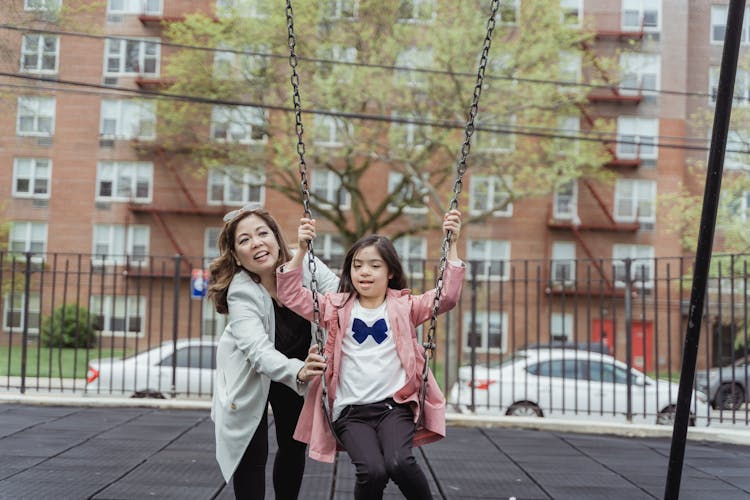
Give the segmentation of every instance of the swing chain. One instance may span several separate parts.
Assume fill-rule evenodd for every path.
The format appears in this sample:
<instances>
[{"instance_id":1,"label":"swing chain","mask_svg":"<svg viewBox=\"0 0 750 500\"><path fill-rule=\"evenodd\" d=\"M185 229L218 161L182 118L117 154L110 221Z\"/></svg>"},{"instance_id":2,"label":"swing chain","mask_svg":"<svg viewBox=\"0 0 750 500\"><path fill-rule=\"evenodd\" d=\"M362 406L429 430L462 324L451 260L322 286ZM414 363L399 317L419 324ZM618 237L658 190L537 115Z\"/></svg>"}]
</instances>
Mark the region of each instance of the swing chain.
<instances>
[{"instance_id":1,"label":"swing chain","mask_svg":"<svg viewBox=\"0 0 750 500\"><path fill-rule=\"evenodd\" d=\"M303 139L304 129L301 116L301 101L299 89L299 76L297 71L298 59L295 51L296 45L296 37L294 30L293 10L290 0L286 1L286 12L288 36L288 46L290 51L289 62L292 72L290 79L293 90L293 97L295 121L295 130L297 138L297 151L299 158L299 172L301 179L301 191L305 218L312 218L309 202L310 195L307 168L305 157L306 148ZM321 317L316 276L316 265L312 241L308 241L308 266L311 278L310 286L313 300L313 321L316 328L315 339L319 350L319 354L323 355L324 344L323 339L323 331L320 325Z\"/></svg>"}]
</instances>

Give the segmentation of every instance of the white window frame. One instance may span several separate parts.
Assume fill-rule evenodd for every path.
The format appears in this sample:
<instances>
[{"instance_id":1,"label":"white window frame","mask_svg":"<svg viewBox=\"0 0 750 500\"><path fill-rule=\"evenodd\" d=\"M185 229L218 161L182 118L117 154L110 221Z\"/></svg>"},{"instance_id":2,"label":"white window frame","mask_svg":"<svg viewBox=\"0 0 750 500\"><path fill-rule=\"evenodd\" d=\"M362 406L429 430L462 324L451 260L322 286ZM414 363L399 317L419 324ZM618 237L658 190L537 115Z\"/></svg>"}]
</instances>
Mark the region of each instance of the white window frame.
<instances>
[{"instance_id":1,"label":"white window frame","mask_svg":"<svg viewBox=\"0 0 750 500\"><path fill-rule=\"evenodd\" d=\"M350 83L354 80L354 65L357 61L357 57L358 53L356 47L333 44L317 49L317 56L319 60L316 63L316 69L315 78L323 80L335 79L337 83L345 82ZM350 64L340 64L342 63L352 63Z\"/></svg>"},{"instance_id":2,"label":"white window frame","mask_svg":"<svg viewBox=\"0 0 750 500\"><path fill-rule=\"evenodd\" d=\"M61 0L24 0L24 10L27 11L50 12L59 9L61 5Z\"/></svg>"},{"instance_id":3,"label":"white window frame","mask_svg":"<svg viewBox=\"0 0 750 500\"><path fill-rule=\"evenodd\" d=\"M728 12L728 5L711 4L710 23L711 23L710 36L710 44L724 44ZM746 44L750 43L750 31L748 23L743 22L741 33L741 44ZM746 7L744 14L744 19L750 19L750 7Z\"/></svg>"},{"instance_id":4,"label":"white window frame","mask_svg":"<svg viewBox=\"0 0 750 500\"><path fill-rule=\"evenodd\" d=\"M580 148L580 142L578 138L580 135L580 117L576 116L558 116L557 121L557 128L563 135L570 138L555 138L555 142L557 153L561 155L578 155Z\"/></svg>"},{"instance_id":5,"label":"white window frame","mask_svg":"<svg viewBox=\"0 0 750 500\"><path fill-rule=\"evenodd\" d=\"M425 125L418 123L412 123L411 121L430 121L430 116L421 116L413 112L401 113L392 110L391 116L394 121L390 125L389 132L392 144L394 148L413 150L420 150L426 146L431 129L430 125ZM405 123L397 122L403 119L409 121Z\"/></svg>"},{"instance_id":6,"label":"white window frame","mask_svg":"<svg viewBox=\"0 0 750 500\"><path fill-rule=\"evenodd\" d=\"M207 193L207 204L214 205L244 206L249 203L259 203L262 207L265 203L266 185L266 178L264 173L246 167L228 166L221 168L213 168L208 171L207 180L208 184ZM214 196L221 189L221 197Z\"/></svg>"},{"instance_id":7,"label":"white window frame","mask_svg":"<svg viewBox=\"0 0 750 500\"><path fill-rule=\"evenodd\" d=\"M134 14L138 15L142 14L153 15L161 15L163 12L163 0L107 0L107 14Z\"/></svg>"},{"instance_id":8,"label":"white window frame","mask_svg":"<svg viewBox=\"0 0 750 500\"><path fill-rule=\"evenodd\" d=\"M510 277L510 268L511 242L507 240L487 239L468 239L466 245L466 260L469 266L466 273L466 279L471 279L473 275L471 268L472 262L478 262L476 275L478 279L485 281L507 281Z\"/></svg>"},{"instance_id":9,"label":"white window frame","mask_svg":"<svg viewBox=\"0 0 750 500\"><path fill-rule=\"evenodd\" d=\"M559 67L560 81L568 83L579 83L582 81L583 69L583 63L582 54L579 52L564 50L559 51Z\"/></svg>"},{"instance_id":10,"label":"white window frame","mask_svg":"<svg viewBox=\"0 0 750 500\"><path fill-rule=\"evenodd\" d=\"M424 193L421 199L422 200L422 204L418 206L414 205L409 205L402 208L403 213L425 213L429 210L427 206L428 200L427 188L423 185L426 184L427 174L422 174L422 178L412 177L410 178L411 184L408 189L418 189ZM404 177L403 173L394 171L390 171L388 175L388 192L389 196L393 195L397 186L399 185ZM389 204L388 209L392 211L398 210L396 205Z\"/></svg>"},{"instance_id":11,"label":"white window frame","mask_svg":"<svg viewBox=\"0 0 750 500\"><path fill-rule=\"evenodd\" d=\"M436 0L399 0L399 5L397 11L398 18L397 22L403 23L418 24L430 23L436 18L437 6ZM401 17L401 8L403 4L411 4L403 6L407 9L410 10L409 17Z\"/></svg>"},{"instance_id":12,"label":"white window frame","mask_svg":"<svg viewBox=\"0 0 750 500\"><path fill-rule=\"evenodd\" d=\"M243 18L256 19L260 20L268 18L271 5L275 5L273 0L216 0L216 10L219 15L223 17L232 16L238 16Z\"/></svg>"},{"instance_id":13,"label":"white window frame","mask_svg":"<svg viewBox=\"0 0 750 500\"><path fill-rule=\"evenodd\" d=\"M327 20L356 20L358 17L359 0L325 0L325 4L322 9L325 9L324 15Z\"/></svg>"},{"instance_id":14,"label":"white window frame","mask_svg":"<svg viewBox=\"0 0 750 500\"><path fill-rule=\"evenodd\" d=\"M340 117L329 115L325 115L315 114L313 120L313 141L316 146L330 148L339 148L344 146L347 137L351 136L353 132L351 123Z\"/></svg>"},{"instance_id":15,"label":"white window frame","mask_svg":"<svg viewBox=\"0 0 750 500\"><path fill-rule=\"evenodd\" d=\"M267 114L265 108L252 106L214 106L212 110L211 123L211 140L216 142L227 143L252 144L264 144L267 140L266 128L267 120Z\"/></svg>"},{"instance_id":16,"label":"white window frame","mask_svg":"<svg viewBox=\"0 0 750 500\"><path fill-rule=\"evenodd\" d=\"M553 341L559 341L568 342L573 340L574 320L574 315L570 313L552 312L550 316L550 339Z\"/></svg>"},{"instance_id":17,"label":"white window frame","mask_svg":"<svg viewBox=\"0 0 750 500\"><path fill-rule=\"evenodd\" d=\"M746 222L750 219L750 190L744 190L741 194L737 208L737 215L741 221Z\"/></svg>"},{"instance_id":18,"label":"white window frame","mask_svg":"<svg viewBox=\"0 0 750 500\"><path fill-rule=\"evenodd\" d=\"M148 262L150 233L150 227L145 225L103 224L95 223L93 227L92 248L92 264L97 265L123 265L129 262L130 266L145 266ZM143 247L142 252L136 253L136 247ZM106 250L102 251L97 246L107 246Z\"/></svg>"},{"instance_id":19,"label":"white window frame","mask_svg":"<svg viewBox=\"0 0 750 500\"><path fill-rule=\"evenodd\" d=\"M48 231L48 223L36 221L12 221L10 225L8 249L11 254L21 257L23 253L30 252L33 254L31 258L32 262L37 263L43 262L47 251Z\"/></svg>"},{"instance_id":20,"label":"white window frame","mask_svg":"<svg viewBox=\"0 0 750 500\"><path fill-rule=\"evenodd\" d=\"M497 129L515 129L516 118L512 115L504 117L490 112L480 112L476 118L476 124L478 128L475 132L475 146L478 152L493 154L498 154L509 153L515 150L515 134L511 132L502 132ZM493 129L497 131L481 130L482 127Z\"/></svg>"},{"instance_id":21,"label":"white window frame","mask_svg":"<svg viewBox=\"0 0 750 500\"><path fill-rule=\"evenodd\" d=\"M660 68L661 64L660 55L647 53L625 52L620 55L619 61L621 74L620 87L619 92L624 95L635 95L639 94L650 95L656 95L660 89L660 83L661 73ZM653 85L649 85L647 80L653 80Z\"/></svg>"},{"instance_id":22,"label":"white window frame","mask_svg":"<svg viewBox=\"0 0 750 500\"><path fill-rule=\"evenodd\" d=\"M508 334L508 314L504 311L476 311L475 324L478 330L480 345L475 346L475 352L484 353L503 353L507 352ZM462 346L464 352L470 352L472 348L470 344L472 329L472 320L471 311L467 311L463 313L462 323L464 332ZM500 347L489 347L489 332L492 327L500 329Z\"/></svg>"},{"instance_id":23,"label":"white window frame","mask_svg":"<svg viewBox=\"0 0 750 500\"><path fill-rule=\"evenodd\" d=\"M572 27L579 27L582 25L583 13L583 0L560 0L560 20L561 24L565 24ZM576 22L568 22L575 18Z\"/></svg>"},{"instance_id":24,"label":"white window frame","mask_svg":"<svg viewBox=\"0 0 750 500\"><path fill-rule=\"evenodd\" d=\"M214 56L213 74L215 78L222 80L247 81L251 81L259 79L268 71L269 65L269 57L260 54L267 54L270 50L269 46L262 44L240 50L222 45L215 51Z\"/></svg>"},{"instance_id":25,"label":"white window frame","mask_svg":"<svg viewBox=\"0 0 750 500\"><path fill-rule=\"evenodd\" d=\"M615 244L613 247L613 262L615 286L619 288L625 287L624 276L624 264L623 259L628 258L633 259L631 265L632 287L637 290L643 287L649 289L653 287L654 267L654 247L649 245ZM639 275L645 271L645 283Z\"/></svg>"},{"instance_id":26,"label":"white window frame","mask_svg":"<svg viewBox=\"0 0 750 500\"><path fill-rule=\"evenodd\" d=\"M158 38L106 38L105 43L104 70L104 76L140 76L145 75L151 77L158 77L160 73L161 47L161 40ZM127 48L128 44L137 44L138 52L135 71L128 68L128 60L129 56ZM145 70L152 62L153 64L153 70ZM116 68L112 68L110 62L116 62Z\"/></svg>"},{"instance_id":27,"label":"white window frame","mask_svg":"<svg viewBox=\"0 0 750 500\"><path fill-rule=\"evenodd\" d=\"M658 159L659 118L646 118L634 116L619 116L617 124L617 157L621 159Z\"/></svg>"},{"instance_id":28,"label":"white window frame","mask_svg":"<svg viewBox=\"0 0 750 500\"><path fill-rule=\"evenodd\" d=\"M52 160L48 158L22 158L18 157L14 158L13 179L12 196L18 198L49 199L51 190L52 164ZM28 181L28 189L24 191L19 189L19 181Z\"/></svg>"},{"instance_id":29,"label":"white window frame","mask_svg":"<svg viewBox=\"0 0 750 500\"><path fill-rule=\"evenodd\" d=\"M156 102L152 100L108 99L102 99L101 104L100 131L100 137L123 140L137 139L142 140L152 140L156 138Z\"/></svg>"},{"instance_id":30,"label":"white window frame","mask_svg":"<svg viewBox=\"0 0 750 500\"><path fill-rule=\"evenodd\" d=\"M57 74L59 65L60 36L42 33L32 33L23 35L22 39L20 71L24 73L49 74ZM54 57L54 63L52 68L45 68L45 60L51 57ZM54 40L54 51L47 50L46 40ZM30 40L35 37L37 40L35 49L29 48ZM31 58L35 58L36 62L31 68L27 66Z\"/></svg>"},{"instance_id":31,"label":"white window frame","mask_svg":"<svg viewBox=\"0 0 750 500\"><path fill-rule=\"evenodd\" d=\"M613 215L614 219L619 222L629 222L654 223L656 219L656 211L657 185L656 181L648 179L633 179L617 178L615 185L614 208ZM650 213L644 215L641 213L645 207Z\"/></svg>"},{"instance_id":32,"label":"white window frame","mask_svg":"<svg viewBox=\"0 0 750 500\"><path fill-rule=\"evenodd\" d=\"M550 279L552 285L572 285L576 280L576 246L575 242L561 241L552 242L551 250Z\"/></svg>"},{"instance_id":33,"label":"white window frame","mask_svg":"<svg viewBox=\"0 0 750 500\"><path fill-rule=\"evenodd\" d=\"M56 97L30 96L19 96L17 100L18 105L17 114L16 132L18 136L52 137L54 135L55 123ZM21 130L23 120L30 120L33 126L27 130ZM47 120L47 125L43 122Z\"/></svg>"},{"instance_id":34,"label":"white window frame","mask_svg":"<svg viewBox=\"0 0 750 500\"><path fill-rule=\"evenodd\" d=\"M103 295L91 295L89 311L96 324L101 313L101 330L96 330L101 336L114 337L127 337L140 338L144 337L147 323L147 300L145 296ZM125 329L111 330L113 320L118 320L124 322ZM137 321L137 325L131 325L132 321Z\"/></svg>"},{"instance_id":35,"label":"white window frame","mask_svg":"<svg viewBox=\"0 0 750 500\"><path fill-rule=\"evenodd\" d=\"M508 177L502 178L496 175L491 175L473 174L470 179L469 188L469 199L470 207L469 214L474 215L486 212L487 208L500 205L504 200L510 198L510 193L506 188L506 186L512 187L512 180ZM492 215L496 217L512 217L513 213L513 203L509 201L502 210L493 210Z\"/></svg>"},{"instance_id":36,"label":"white window frame","mask_svg":"<svg viewBox=\"0 0 750 500\"><path fill-rule=\"evenodd\" d=\"M2 324L4 331L23 331L25 327L25 319L24 314L26 307L26 301L24 293L20 292L7 292L4 296L4 302ZM28 333L35 335L39 334L42 320L41 307L41 296L39 292L29 292L29 318ZM17 317L17 324L11 324L16 322L12 320L13 316Z\"/></svg>"},{"instance_id":37,"label":"white window frame","mask_svg":"<svg viewBox=\"0 0 750 500\"><path fill-rule=\"evenodd\" d=\"M578 184L576 180L571 180L559 186L555 191L553 197L553 218L559 220L574 220L578 219L578 215L577 211L578 205ZM565 210L566 206L569 209Z\"/></svg>"},{"instance_id":38,"label":"white window frame","mask_svg":"<svg viewBox=\"0 0 750 500\"><path fill-rule=\"evenodd\" d=\"M499 0L499 6L495 21L499 24L506 25L516 25L519 23L520 15L520 0ZM492 1L488 0L484 2L488 8ZM506 14L510 14L512 11L512 15L503 15Z\"/></svg>"},{"instance_id":39,"label":"white window frame","mask_svg":"<svg viewBox=\"0 0 750 500\"><path fill-rule=\"evenodd\" d=\"M407 277L411 279L420 279L424 277L423 269L427 256L427 238L410 235L406 235L392 241L402 262L402 265Z\"/></svg>"},{"instance_id":40,"label":"white window frame","mask_svg":"<svg viewBox=\"0 0 750 500\"><path fill-rule=\"evenodd\" d=\"M426 89L428 81L428 73L420 70L430 69L433 65L434 53L432 49L428 48L421 48L413 46L405 48L397 54L395 62L394 77L394 83L398 86L404 86L414 89Z\"/></svg>"},{"instance_id":41,"label":"white window frame","mask_svg":"<svg viewBox=\"0 0 750 500\"><path fill-rule=\"evenodd\" d=\"M737 68L735 79L733 99L733 106L740 107L746 107L750 106L750 72L742 68ZM720 71L720 67L716 66L709 67L709 105L715 106L718 90L719 77Z\"/></svg>"},{"instance_id":42,"label":"white window frame","mask_svg":"<svg viewBox=\"0 0 750 500\"><path fill-rule=\"evenodd\" d=\"M661 7L661 0L622 0L622 12L621 16L622 22L622 30L627 31L660 32L662 20ZM645 18L650 11L656 18L655 22L646 23ZM637 23L630 22L634 17L637 18Z\"/></svg>"},{"instance_id":43,"label":"white window frame","mask_svg":"<svg viewBox=\"0 0 750 500\"><path fill-rule=\"evenodd\" d=\"M318 170L312 173L310 181L310 192L325 200L323 206L333 207L338 196L341 185L341 180L337 174L329 170ZM341 193L341 199L338 208L344 210L349 209L351 204L351 195L345 188Z\"/></svg>"},{"instance_id":44,"label":"white window frame","mask_svg":"<svg viewBox=\"0 0 750 500\"><path fill-rule=\"evenodd\" d=\"M724 170L750 171L750 168L747 164L748 153L750 153L750 139L746 136L741 135L739 131L734 129L728 131L725 156L724 161ZM706 140L711 141L711 129ZM707 162L710 151L706 151L706 160Z\"/></svg>"},{"instance_id":45,"label":"white window frame","mask_svg":"<svg viewBox=\"0 0 750 500\"><path fill-rule=\"evenodd\" d=\"M337 234L330 234L326 233L317 235L315 243L316 256L327 262L330 268L340 270L344 262L346 251L341 236Z\"/></svg>"},{"instance_id":46,"label":"white window frame","mask_svg":"<svg viewBox=\"0 0 750 500\"><path fill-rule=\"evenodd\" d=\"M148 203L152 202L153 188L153 162L117 161L99 161L97 165L96 190L95 199L99 202L125 202ZM105 183L109 184L110 194L104 194ZM147 193L139 195L139 191L143 191L144 183Z\"/></svg>"}]
</instances>

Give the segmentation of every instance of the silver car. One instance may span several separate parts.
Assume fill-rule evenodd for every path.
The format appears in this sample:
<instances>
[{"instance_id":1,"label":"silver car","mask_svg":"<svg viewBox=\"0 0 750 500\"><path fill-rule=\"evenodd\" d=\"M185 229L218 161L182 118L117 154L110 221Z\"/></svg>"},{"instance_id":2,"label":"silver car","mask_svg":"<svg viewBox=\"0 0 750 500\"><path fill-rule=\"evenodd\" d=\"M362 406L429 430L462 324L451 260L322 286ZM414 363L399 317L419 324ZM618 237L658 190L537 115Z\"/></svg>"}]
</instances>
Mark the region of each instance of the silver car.
<instances>
[{"instance_id":1,"label":"silver car","mask_svg":"<svg viewBox=\"0 0 750 500\"><path fill-rule=\"evenodd\" d=\"M696 388L706 393L713 408L724 410L735 410L740 408L744 403L748 402L748 388L750 380L750 355L739 359L733 363L722 367L717 367L706 370L696 370Z\"/></svg>"}]
</instances>

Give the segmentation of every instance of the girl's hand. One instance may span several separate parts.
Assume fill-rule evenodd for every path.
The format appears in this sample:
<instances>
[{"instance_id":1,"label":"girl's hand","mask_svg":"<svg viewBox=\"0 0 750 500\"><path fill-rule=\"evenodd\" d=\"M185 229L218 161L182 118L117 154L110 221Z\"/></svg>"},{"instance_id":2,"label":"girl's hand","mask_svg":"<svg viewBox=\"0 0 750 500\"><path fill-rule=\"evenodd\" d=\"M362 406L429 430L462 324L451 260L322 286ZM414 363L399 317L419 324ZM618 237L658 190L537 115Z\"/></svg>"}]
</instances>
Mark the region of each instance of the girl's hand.
<instances>
[{"instance_id":1,"label":"girl's hand","mask_svg":"<svg viewBox=\"0 0 750 500\"><path fill-rule=\"evenodd\" d=\"M444 233L448 233L450 230L450 242L455 243L459 236L461 228L461 213L458 209L454 209L444 214L443 225L443 229Z\"/></svg>"},{"instance_id":2,"label":"girl's hand","mask_svg":"<svg viewBox=\"0 0 750 500\"><path fill-rule=\"evenodd\" d=\"M315 377L323 374L326 367L325 358L318 353L318 345L311 345L308 355L303 366L297 374L297 379L303 383L307 383Z\"/></svg>"},{"instance_id":3,"label":"girl's hand","mask_svg":"<svg viewBox=\"0 0 750 500\"><path fill-rule=\"evenodd\" d=\"M308 251L308 242L314 239L316 235L315 230L315 219L301 218L300 223L298 230L298 243L300 251Z\"/></svg>"}]
</instances>

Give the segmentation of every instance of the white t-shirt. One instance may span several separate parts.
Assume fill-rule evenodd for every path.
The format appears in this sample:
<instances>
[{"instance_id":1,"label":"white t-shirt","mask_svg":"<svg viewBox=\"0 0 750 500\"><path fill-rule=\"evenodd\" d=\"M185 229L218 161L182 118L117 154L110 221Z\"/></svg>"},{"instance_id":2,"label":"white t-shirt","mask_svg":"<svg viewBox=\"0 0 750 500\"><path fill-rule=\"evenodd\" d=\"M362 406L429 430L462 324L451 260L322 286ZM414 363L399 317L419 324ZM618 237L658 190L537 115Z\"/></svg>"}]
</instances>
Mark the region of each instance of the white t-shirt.
<instances>
[{"instance_id":1,"label":"white t-shirt","mask_svg":"<svg viewBox=\"0 0 750 500\"><path fill-rule=\"evenodd\" d=\"M406 374L396 350L396 346L387 316L385 300L377 309L368 309L361 306L358 300L355 300L349 324L343 333L342 346L342 355L339 380L332 417L335 420L346 406L374 403L390 397L405 384Z\"/></svg>"}]
</instances>

